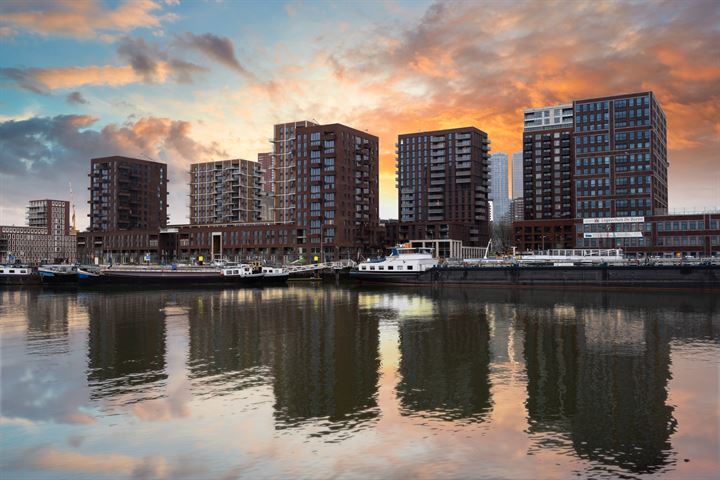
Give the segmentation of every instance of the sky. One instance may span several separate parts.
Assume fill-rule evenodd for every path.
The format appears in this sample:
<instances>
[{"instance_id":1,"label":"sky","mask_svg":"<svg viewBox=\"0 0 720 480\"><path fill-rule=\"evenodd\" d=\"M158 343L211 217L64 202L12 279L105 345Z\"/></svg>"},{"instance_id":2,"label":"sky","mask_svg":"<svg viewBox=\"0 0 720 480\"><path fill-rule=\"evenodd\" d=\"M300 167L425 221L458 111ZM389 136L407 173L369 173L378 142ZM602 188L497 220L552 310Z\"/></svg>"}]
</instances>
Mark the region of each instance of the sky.
<instances>
[{"instance_id":1,"label":"sky","mask_svg":"<svg viewBox=\"0 0 720 480\"><path fill-rule=\"evenodd\" d=\"M720 4L717 0L623 1L483 1L465 2L395 1L317 1L55 0L51 2L5 0L0 3L0 224L24 224L27 201L42 198L69 199L72 187L79 228L87 227L88 174L91 157L126 155L169 163L171 223L187 222L189 165L194 162L234 158L257 159L257 152L269 151L273 124L306 119L326 123L342 123L380 136L380 217L397 218L394 146L399 133L473 125L488 133L493 153L522 151L522 110L603 95L653 90L668 118L670 209L720 208Z\"/></svg>"}]
</instances>

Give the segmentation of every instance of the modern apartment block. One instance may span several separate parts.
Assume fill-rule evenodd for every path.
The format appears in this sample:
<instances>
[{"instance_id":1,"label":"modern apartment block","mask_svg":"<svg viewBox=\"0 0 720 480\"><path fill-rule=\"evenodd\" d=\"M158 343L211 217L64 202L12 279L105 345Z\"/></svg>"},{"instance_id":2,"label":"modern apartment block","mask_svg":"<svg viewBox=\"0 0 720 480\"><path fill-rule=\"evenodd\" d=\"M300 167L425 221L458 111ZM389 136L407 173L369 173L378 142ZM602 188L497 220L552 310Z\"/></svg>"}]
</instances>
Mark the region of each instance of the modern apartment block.
<instances>
[{"instance_id":1,"label":"modern apartment block","mask_svg":"<svg viewBox=\"0 0 720 480\"><path fill-rule=\"evenodd\" d=\"M70 202L61 200L54 200L45 199L41 200L31 200L27 209L27 214L28 226L46 228L49 234L60 235L70 235L71 231L70 216Z\"/></svg>"},{"instance_id":2,"label":"modern apartment block","mask_svg":"<svg viewBox=\"0 0 720 480\"><path fill-rule=\"evenodd\" d=\"M524 201L523 197L518 197L520 198L515 198L511 200L510 211L510 216L511 222L521 221L524 220Z\"/></svg>"},{"instance_id":3,"label":"modern apartment block","mask_svg":"<svg viewBox=\"0 0 720 480\"><path fill-rule=\"evenodd\" d=\"M397 183L399 195L399 236L401 241L413 239L451 239L460 240L467 245L483 245L487 242L489 214L488 201L488 163L490 142L486 133L473 126L453 129L403 134L398 136L397 149Z\"/></svg>"},{"instance_id":4,"label":"modern apartment block","mask_svg":"<svg viewBox=\"0 0 720 480\"><path fill-rule=\"evenodd\" d=\"M374 253L381 243L379 221L379 142L376 136L339 124L320 125L310 122L295 122L275 126L274 150L271 156L275 192L271 194L262 191L264 172L259 163L243 160L229 160L196 164L191 167L191 221L190 225L158 226L142 230L114 231L93 230L77 235L78 256L85 261L128 263L142 262L147 254L153 262L180 259L186 261L203 256L208 259L226 258L231 260L268 259L281 263L297 260L356 258L358 254ZM111 191L110 167L104 164L97 167L93 164L93 172L108 185L104 191ZM102 196L97 193L92 211L102 212Z\"/></svg>"},{"instance_id":5,"label":"modern apartment block","mask_svg":"<svg viewBox=\"0 0 720 480\"><path fill-rule=\"evenodd\" d=\"M76 257L76 240L71 231L70 218L70 205L68 201L45 199L41 200L31 200L27 209L28 226L0 226L0 263L10 262L18 260L24 263L35 264L53 262L74 262Z\"/></svg>"},{"instance_id":6,"label":"modern apartment block","mask_svg":"<svg viewBox=\"0 0 720 480\"><path fill-rule=\"evenodd\" d=\"M576 214L578 218L641 216L659 215L667 212L668 204L666 121L664 113L652 91L573 101L575 116L575 136L574 195L576 203Z\"/></svg>"},{"instance_id":7,"label":"modern apartment block","mask_svg":"<svg viewBox=\"0 0 720 480\"><path fill-rule=\"evenodd\" d=\"M91 231L106 231L148 229L157 229L167 224L167 164L120 156L91 159L89 214Z\"/></svg>"},{"instance_id":8,"label":"modern apartment block","mask_svg":"<svg viewBox=\"0 0 720 480\"><path fill-rule=\"evenodd\" d=\"M516 152L512 154L511 173L512 178L511 183L512 187L511 192L511 198L516 199L523 198L523 152Z\"/></svg>"},{"instance_id":9,"label":"modern apartment block","mask_svg":"<svg viewBox=\"0 0 720 480\"><path fill-rule=\"evenodd\" d=\"M491 220L494 222L500 222L509 215L510 206L508 168L508 156L504 153L496 153L491 155L489 160L490 164L489 192L488 196L492 204L492 216Z\"/></svg>"},{"instance_id":10,"label":"modern apartment block","mask_svg":"<svg viewBox=\"0 0 720 480\"><path fill-rule=\"evenodd\" d=\"M261 220L261 195L264 179L264 172L259 162L240 159L225 160L190 164L190 224L213 224L246 223L257 222Z\"/></svg>"},{"instance_id":11,"label":"modern apartment block","mask_svg":"<svg viewBox=\"0 0 720 480\"><path fill-rule=\"evenodd\" d=\"M322 251L326 258L333 253L347 252L374 246L379 224L379 139L374 135L339 124L316 125L295 126L295 140L291 154L295 164L295 178L292 197L295 216L290 217L297 227L297 246L307 245L310 251Z\"/></svg>"},{"instance_id":12,"label":"modern apartment block","mask_svg":"<svg viewBox=\"0 0 720 480\"><path fill-rule=\"evenodd\" d=\"M272 163L273 157L272 152L267 152L265 153L258 153L258 162L261 166L264 172L263 177L264 181L263 186L263 191L269 194L272 194L274 185L273 182L273 173Z\"/></svg>"},{"instance_id":13,"label":"modern apartment block","mask_svg":"<svg viewBox=\"0 0 720 480\"><path fill-rule=\"evenodd\" d=\"M572 104L563 104L554 106L528 109L524 111L523 154L523 192L525 215L525 220L563 218L574 218L574 206L572 182L573 165L573 143L574 121Z\"/></svg>"},{"instance_id":14,"label":"modern apartment block","mask_svg":"<svg viewBox=\"0 0 720 480\"><path fill-rule=\"evenodd\" d=\"M275 125L273 138L269 141L273 143L272 160L272 180L273 184L272 191L274 195L274 209L275 223L294 223L295 219L296 191L296 168L297 160L295 156L295 143L298 128L316 125L316 123L308 121L298 121Z\"/></svg>"}]
</instances>

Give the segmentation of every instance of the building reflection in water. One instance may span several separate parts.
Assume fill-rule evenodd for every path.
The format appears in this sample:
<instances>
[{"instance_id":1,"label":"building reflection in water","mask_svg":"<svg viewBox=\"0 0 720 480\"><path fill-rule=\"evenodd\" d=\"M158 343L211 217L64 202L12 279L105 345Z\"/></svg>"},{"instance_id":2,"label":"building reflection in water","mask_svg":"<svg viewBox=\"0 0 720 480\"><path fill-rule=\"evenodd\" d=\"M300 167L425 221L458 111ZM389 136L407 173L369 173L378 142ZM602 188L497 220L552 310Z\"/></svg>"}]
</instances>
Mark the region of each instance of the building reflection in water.
<instances>
[{"instance_id":1,"label":"building reflection in water","mask_svg":"<svg viewBox=\"0 0 720 480\"><path fill-rule=\"evenodd\" d=\"M559 443L568 443L580 457L637 473L651 473L672 462L670 438L676 427L672 406L667 405L667 386L670 376L669 334L658 321L653 310L608 309L590 306L579 308L570 315L556 308L537 309L532 313L526 312L522 318L525 334L524 348L528 379L526 404L531 434L537 434L539 448L557 448Z\"/></svg>"},{"instance_id":2,"label":"building reflection in water","mask_svg":"<svg viewBox=\"0 0 720 480\"><path fill-rule=\"evenodd\" d=\"M88 349L88 381L92 398L120 395L128 393L144 394L149 397L153 396L152 390L143 388L151 384L163 381L168 377L165 369L166 337L165 312L166 296L160 293L132 292L109 292L93 296L87 306L89 320Z\"/></svg>"},{"instance_id":3,"label":"building reflection in water","mask_svg":"<svg viewBox=\"0 0 720 480\"><path fill-rule=\"evenodd\" d=\"M269 373L271 338L271 325L262 316L263 292L258 290L244 289L235 291L227 290L212 295L196 296L188 305L190 343L189 350L189 369L195 393L199 395L222 395L246 388L269 383Z\"/></svg>"},{"instance_id":4,"label":"building reflection in water","mask_svg":"<svg viewBox=\"0 0 720 480\"><path fill-rule=\"evenodd\" d=\"M379 341L378 318L359 313L357 293L347 290L302 288L225 291L193 298L188 307L190 339L189 367L194 393L204 395L223 395L259 385L271 385L273 390L275 427L280 430L315 422L319 429L317 434L356 428L377 417L377 386L379 378Z\"/></svg>"},{"instance_id":5,"label":"building reflection in water","mask_svg":"<svg viewBox=\"0 0 720 480\"><path fill-rule=\"evenodd\" d=\"M27 308L27 334L29 353L33 353L43 355L67 353L69 348L69 317L74 316L77 308L77 302L67 294L63 295L52 292L45 292L34 290L28 290L26 302Z\"/></svg>"},{"instance_id":6,"label":"building reflection in water","mask_svg":"<svg viewBox=\"0 0 720 480\"><path fill-rule=\"evenodd\" d=\"M274 336L275 345L273 362L276 428L295 427L310 419L326 419L329 423L321 433L343 428L356 428L378 416L377 399L380 359L378 317L360 313L357 292L345 290L326 291L296 297L296 301L283 306L279 312L267 318L273 318L277 329Z\"/></svg>"},{"instance_id":7,"label":"building reflection in water","mask_svg":"<svg viewBox=\"0 0 720 480\"><path fill-rule=\"evenodd\" d=\"M397 386L397 395L402 407L402 414L450 420L484 421L491 410L489 371L490 351L489 342L490 336L486 314L482 304L477 304L460 293L455 295L432 296L437 314L429 318L407 319L399 323L400 360L399 365L400 380Z\"/></svg>"}]
</instances>

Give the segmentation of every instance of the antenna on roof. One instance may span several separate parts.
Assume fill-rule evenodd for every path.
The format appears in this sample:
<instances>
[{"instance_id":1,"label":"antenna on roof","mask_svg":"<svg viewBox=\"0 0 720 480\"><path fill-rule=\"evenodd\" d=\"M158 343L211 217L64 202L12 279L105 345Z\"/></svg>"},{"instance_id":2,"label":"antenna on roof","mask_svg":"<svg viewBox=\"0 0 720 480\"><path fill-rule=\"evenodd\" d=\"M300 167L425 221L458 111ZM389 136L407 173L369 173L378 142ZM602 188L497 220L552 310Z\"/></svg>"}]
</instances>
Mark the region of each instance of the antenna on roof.
<instances>
[{"instance_id":1,"label":"antenna on roof","mask_svg":"<svg viewBox=\"0 0 720 480\"><path fill-rule=\"evenodd\" d=\"M158 161L154 159L148 155L144 152L141 152L141 155L147 159L149 161L156 162Z\"/></svg>"}]
</instances>

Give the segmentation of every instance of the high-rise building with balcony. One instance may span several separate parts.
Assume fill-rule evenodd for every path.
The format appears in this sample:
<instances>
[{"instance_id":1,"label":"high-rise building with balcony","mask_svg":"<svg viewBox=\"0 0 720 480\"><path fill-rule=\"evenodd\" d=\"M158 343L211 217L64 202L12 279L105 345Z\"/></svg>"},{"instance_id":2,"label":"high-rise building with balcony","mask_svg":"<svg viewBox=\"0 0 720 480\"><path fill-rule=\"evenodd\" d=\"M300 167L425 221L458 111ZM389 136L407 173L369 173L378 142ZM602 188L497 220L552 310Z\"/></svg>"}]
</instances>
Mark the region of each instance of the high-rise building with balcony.
<instances>
[{"instance_id":1,"label":"high-rise building with balcony","mask_svg":"<svg viewBox=\"0 0 720 480\"><path fill-rule=\"evenodd\" d=\"M61 200L54 200L44 199L42 200L31 200L27 209L28 226L47 228L49 234L58 235L71 235L70 212L70 202Z\"/></svg>"},{"instance_id":2,"label":"high-rise building with balcony","mask_svg":"<svg viewBox=\"0 0 720 480\"><path fill-rule=\"evenodd\" d=\"M295 143L298 128L316 125L316 123L308 121L299 121L275 125L273 138L269 139L273 143L272 160L272 174L274 201L274 215L276 223L294 223L295 219L297 159L295 157Z\"/></svg>"},{"instance_id":3,"label":"high-rise building with balcony","mask_svg":"<svg viewBox=\"0 0 720 480\"><path fill-rule=\"evenodd\" d=\"M51 262L74 262L76 258L76 238L70 224L70 201L44 199L42 200L31 200L27 209L27 226L0 226L0 263L19 261L32 264Z\"/></svg>"},{"instance_id":4,"label":"high-rise building with balcony","mask_svg":"<svg viewBox=\"0 0 720 480\"><path fill-rule=\"evenodd\" d=\"M575 116L574 192L577 218L639 216L652 216L666 213L668 206L666 123L665 115L652 91L573 101Z\"/></svg>"},{"instance_id":5,"label":"high-rise building with balcony","mask_svg":"<svg viewBox=\"0 0 720 480\"><path fill-rule=\"evenodd\" d=\"M158 229L167 225L167 164L120 156L91 159L89 214L91 231L142 230Z\"/></svg>"},{"instance_id":6,"label":"high-rise building with balcony","mask_svg":"<svg viewBox=\"0 0 720 480\"><path fill-rule=\"evenodd\" d=\"M500 222L508 215L510 207L508 168L508 156L504 153L496 153L491 155L489 160L490 164L489 181L490 186L488 195L489 199L492 203L492 216L491 220L495 222Z\"/></svg>"},{"instance_id":7,"label":"high-rise building with balcony","mask_svg":"<svg viewBox=\"0 0 720 480\"><path fill-rule=\"evenodd\" d=\"M547 107L526 109L524 113L523 156L523 192L525 215L525 220L561 218L574 218L574 206L572 182L573 164L573 104L565 104Z\"/></svg>"},{"instance_id":8,"label":"high-rise building with balcony","mask_svg":"<svg viewBox=\"0 0 720 480\"><path fill-rule=\"evenodd\" d=\"M460 240L469 245L483 245L487 242L489 214L488 203L488 175L489 141L486 133L473 126L453 129L403 134L398 136L397 149L397 183L399 195L399 236L401 241L416 239L451 239Z\"/></svg>"},{"instance_id":9,"label":"high-rise building with balcony","mask_svg":"<svg viewBox=\"0 0 720 480\"><path fill-rule=\"evenodd\" d=\"M261 195L264 178L264 172L259 162L240 159L225 160L190 164L190 224L215 224L248 223L261 221Z\"/></svg>"},{"instance_id":10,"label":"high-rise building with balcony","mask_svg":"<svg viewBox=\"0 0 720 480\"><path fill-rule=\"evenodd\" d=\"M269 194L272 194L274 185L273 183L272 152L267 152L265 153L258 153L258 162L261 166L263 170L263 191Z\"/></svg>"},{"instance_id":11,"label":"high-rise building with balcony","mask_svg":"<svg viewBox=\"0 0 720 480\"><path fill-rule=\"evenodd\" d=\"M293 168L295 175L292 188L294 201L290 206L294 216L289 218L297 225L297 246L313 253L322 253L326 259L333 255L340 255L375 246L379 225L379 142L377 136L339 124L318 125L309 124L295 127L293 147L289 153L295 164Z\"/></svg>"},{"instance_id":12,"label":"high-rise building with balcony","mask_svg":"<svg viewBox=\"0 0 720 480\"><path fill-rule=\"evenodd\" d=\"M511 194L511 198L514 199L523 198L523 152L516 152L512 154L511 169L512 173L511 174L512 179L511 182L512 187Z\"/></svg>"}]
</instances>

